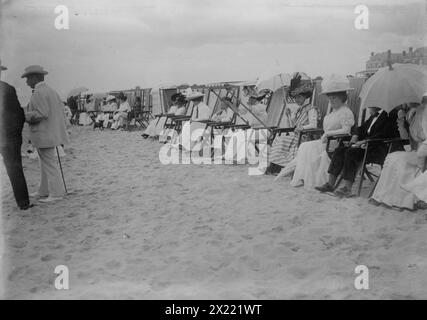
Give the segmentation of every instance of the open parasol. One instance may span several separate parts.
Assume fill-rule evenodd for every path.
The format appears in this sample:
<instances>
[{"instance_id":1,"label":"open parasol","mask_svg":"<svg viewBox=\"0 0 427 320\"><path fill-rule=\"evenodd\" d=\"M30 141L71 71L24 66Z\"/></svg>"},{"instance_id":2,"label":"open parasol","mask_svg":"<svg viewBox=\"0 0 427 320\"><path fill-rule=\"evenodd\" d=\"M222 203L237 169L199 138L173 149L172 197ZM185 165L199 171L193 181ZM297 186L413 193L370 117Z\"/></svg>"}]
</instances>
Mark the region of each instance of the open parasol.
<instances>
[{"instance_id":1,"label":"open parasol","mask_svg":"<svg viewBox=\"0 0 427 320\"><path fill-rule=\"evenodd\" d=\"M371 77L367 80L363 86L360 94L361 102L361 109L369 107L378 107L388 112L392 110L396 107L405 103L420 102L423 95L427 90L427 66L411 64L399 64L395 63L390 67L385 67L380 69Z\"/></svg>"}]
</instances>

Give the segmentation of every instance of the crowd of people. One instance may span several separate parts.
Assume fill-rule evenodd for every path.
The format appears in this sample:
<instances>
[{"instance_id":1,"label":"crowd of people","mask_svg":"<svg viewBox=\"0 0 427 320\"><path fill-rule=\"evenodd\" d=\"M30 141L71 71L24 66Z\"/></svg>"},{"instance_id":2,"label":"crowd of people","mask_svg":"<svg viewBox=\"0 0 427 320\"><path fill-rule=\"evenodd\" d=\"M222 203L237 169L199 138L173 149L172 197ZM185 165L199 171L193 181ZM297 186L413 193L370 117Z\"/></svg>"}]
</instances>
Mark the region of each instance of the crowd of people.
<instances>
[{"instance_id":1,"label":"crowd of people","mask_svg":"<svg viewBox=\"0 0 427 320\"><path fill-rule=\"evenodd\" d=\"M347 104L349 92L353 91L347 78L333 77L323 80L321 94L327 97L331 109L323 118L318 107L311 103L314 89L312 81L301 81L300 73L296 73L290 83L284 103L284 115L288 127L292 129L285 134L273 135L272 143L264 150L260 150L258 129L267 129L268 114L266 103L268 93L245 87L241 96L226 95L222 97L214 110L205 103L205 93L190 90L186 92L173 94L168 112L152 119L142 134L144 138L159 138L159 141L181 151L200 152L206 144L212 143L212 136L218 135L222 136L221 159L244 164L249 156L247 151L252 143L258 152L266 151L268 161L261 173L280 177L291 176L290 186L299 187L344 198L353 197L352 188L363 163L379 164L382 170L369 202L377 205L410 210L427 207L427 174L425 170L427 154L427 92L420 102L402 105L389 112L375 106L368 106L368 118L357 128L355 116ZM66 116L75 124L78 106L75 96L68 99L66 110L58 94L43 81L48 73L40 66L28 66L22 75L33 92L27 108L21 108L14 87L0 81L2 131L0 148L18 206L24 210L31 207L30 196L38 198L41 203L62 200L67 190L60 173L58 147L68 143ZM141 99L137 97L133 109L122 91L118 96L107 96L94 120L94 127L120 129L129 118L142 111ZM38 191L28 194L21 158L22 130L24 122L29 124L31 144L36 148L40 159L41 169L40 185ZM288 96L295 101L294 108L286 106ZM406 145L397 138L409 139L411 145ZM0 64L0 72L8 69ZM181 126L175 126L181 116ZM228 148L231 143L237 147ZM208 122L216 124L209 127Z\"/></svg>"},{"instance_id":2,"label":"crowd of people","mask_svg":"<svg viewBox=\"0 0 427 320\"><path fill-rule=\"evenodd\" d=\"M83 108L85 112L78 113L77 101L80 99L80 96L72 96L67 99L66 106L66 110L69 109L70 111L66 112L66 116L71 125L93 125L94 129L98 128L103 129L108 128L115 130L124 129L126 122L134 119L142 113L141 97L136 97L134 106L130 107L127 96L121 91L117 96L109 95L100 101L100 107L95 107L95 98L91 95L87 95Z\"/></svg>"},{"instance_id":3,"label":"crowd of people","mask_svg":"<svg viewBox=\"0 0 427 320\"><path fill-rule=\"evenodd\" d=\"M423 172L426 164L427 150L427 112L424 112L427 104L427 92L420 102L399 106L389 113L376 106L368 106L366 119L360 126L356 127L357 119L347 104L349 94L353 89L347 78L333 77L326 79L322 82L322 94L327 96L331 110L322 119L319 108L311 104L314 87L312 83L305 81L296 72L288 91L290 97L295 101L296 109L286 108L284 113L288 124L293 130L285 134L276 135L267 152L268 164L262 173L279 177L291 176L290 185L329 194L341 198L353 197L353 185L361 168L362 163L377 164L382 170L372 195L369 200L371 204L410 210L427 208L427 173ZM182 151L199 152L203 147L203 142L212 143L210 137L212 133L223 136L223 147L222 160L230 160L236 163L245 163L249 155L247 151L257 128L266 128L267 116L264 94L246 91L246 99L244 104L234 103L230 97L224 97L214 112L203 102L203 94L198 92L185 96L179 93L172 97L172 114L179 105L184 114L184 104L191 102L194 106L190 119L182 124L182 129L174 136L164 133L171 129L165 129L167 114L153 120L142 136L151 138L161 137L160 142L164 143L169 140L170 148L178 148ZM213 129L206 125L206 120L227 123L233 120L236 126ZM410 139L411 145L405 145L400 138ZM227 148L227 144L237 142L237 148ZM238 124L247 124L245 128L239 129ZM322 134L317 130L309 130L322 128ZM411 153L404 150L411 147Z\"/></svg>"}]
</instances>

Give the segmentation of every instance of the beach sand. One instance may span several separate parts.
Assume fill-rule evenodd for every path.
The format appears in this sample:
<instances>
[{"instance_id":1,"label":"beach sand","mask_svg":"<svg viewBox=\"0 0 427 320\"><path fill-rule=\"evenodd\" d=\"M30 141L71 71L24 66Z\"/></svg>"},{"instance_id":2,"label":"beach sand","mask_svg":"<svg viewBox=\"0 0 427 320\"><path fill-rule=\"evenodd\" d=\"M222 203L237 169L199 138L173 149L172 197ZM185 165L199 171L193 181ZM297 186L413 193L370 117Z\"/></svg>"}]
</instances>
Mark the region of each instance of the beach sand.
<instances>
[{"instance_id":1,"label":"beach sand","mask_svg":"<svg viewBox=\"0 0 427 320\"><path fill-rule=\"evenodd\" d=\"M62 201L51 204L40 204L25 212L17 210L6 174L2 168L3 205L4 271L5 299L311 299L396 299L427 298L427 212L396 211L368 204L366 197L340 200L331 196L290 186L289 177L275 182L271 176L248 176L248 165L161 165L158 156L161 145L156 141L142 139L141 132L92 131L89 127L73 127L72 142L66 149L63 165L68 188L71 193ZM30 192L35 191L39 181L38 161L25 158L24 165ZM69 290L55 290L55 268L60 264L69 268ZM354 284L358 264L369 267L369 290L356 290Z\"/></svg>"}]
</instances>

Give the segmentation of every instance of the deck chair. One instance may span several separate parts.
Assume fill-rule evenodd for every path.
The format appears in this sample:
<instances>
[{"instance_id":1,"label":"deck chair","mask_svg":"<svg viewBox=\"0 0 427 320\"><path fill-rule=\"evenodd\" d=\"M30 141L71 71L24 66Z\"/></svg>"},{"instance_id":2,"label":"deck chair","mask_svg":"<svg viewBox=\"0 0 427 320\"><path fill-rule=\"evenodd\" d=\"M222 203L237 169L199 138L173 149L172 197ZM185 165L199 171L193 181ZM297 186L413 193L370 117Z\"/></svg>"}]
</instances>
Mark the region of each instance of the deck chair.
<instances>
[{"instance_id":1,"label":"deck chair","mask_svg":"<svg viewBox=\"0 0 427 320\"><path fill-rule=\"evenodd\" d=\"M313 94L310 100L310 103L318 108L320 112L320 115L318 123L318 128L306 129L300 131L298 135L298 139L297 146L300 146L304 137L306 141L315 140L319 139L323 133L322 125L324 117L330 112L329 101L324 95L320 95L320 81L314 81L314 87ZM295 131L295 127L288 127L279 125L279 127L275 128L269 142L271 146L274 140L277 135L288 134ZM288 95L286 97L286 103L289 104L295 103L295 99Z\"/></svg>"},{"instance_id":2,"label":"deck chair","mask_svg":"<svg viewBox=\"0 0 427 320\"><path fill-rule=\"evenodd\" d=\"M193 112L194 104L192 101L188 101L186 107L186 111L185 115L177 115L171 114L173 115L167 115L167 118L165 126L166 128L173 129L178 133L180 133L182 129L182 126L183 122L188 121L191 119ZM170 120L170 122L168 125L168 120Z\"/></svg>"},{"instance_id":3,"label":"deck chair","mask_svg":"<svg viewBox=\"0 0 427 320\"><path fill-rule=\"evenodd\" d=\"M357 196L360 197L363 185L364 180L368 179L374 184L369 194L369 198L373 194L379 178L379 174L374 173L368 169L368 166L378 165L382 171L383 166L386 158L390 153L399 150L403 150L403 146L410 144L410 140L400 137L391 138L369 139L365 140L366 142L363 159L358 168L356 176L360 176L358 184ZM384 145L387 149L387 153L381 159L377 159L374 161L368 161L368 154L369 146L370 146L379 144ZM341 138L341 141L350 140L352 135L348 136L342 135L338 136L329 137L332 139L337 138ZM337 179L337 181L334 187L335 189L339 186L343 179L341 175ZM364 109L361 115L361 122L365 121L366 115L366 109Z\"/></svg>"}]
</instances>

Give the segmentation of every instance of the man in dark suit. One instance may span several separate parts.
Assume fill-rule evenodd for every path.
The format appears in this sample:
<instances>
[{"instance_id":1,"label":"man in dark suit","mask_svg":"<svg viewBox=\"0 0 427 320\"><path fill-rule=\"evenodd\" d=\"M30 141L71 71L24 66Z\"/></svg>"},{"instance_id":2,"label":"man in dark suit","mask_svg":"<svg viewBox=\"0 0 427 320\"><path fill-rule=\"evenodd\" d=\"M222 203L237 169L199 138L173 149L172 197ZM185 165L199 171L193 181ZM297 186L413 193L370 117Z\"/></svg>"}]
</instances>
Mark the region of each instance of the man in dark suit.
<instances>
[{"instance_id":1,"label":"man in dark suit","mask_svg":"<svg viewBox=\"0 0 427 320\"><path fill-rule=\"evenodd\" d=\"M26 181L23 171L21 154L22 136L22 131L25 120L24 112L19 103L16 93L15 88L0 80L0 151L9 177L17 204L21 210L26 210L32 207L30 203ZM0 59L0 75L2 70L7 70L7 68L1 65Z\"/></svg>"},{"instance_id":2,"label":"man in dark suit","mask_svg":"<svg viewBox=\"0 0 427 320\"><path fill-rule=\"evenodd\" d=\"M322 186L316 187L316 189L322 192L333 192L335 183L339 174L342 173L342 177L345 183L343 187L335 191L335 195L342 197L347 197L351 196L351 190L359 167L363 159L365 151L367 139L374 139L391 138L396 137L397 131L395 121L390 120L386 111L376 107L369 107L370 118L362 124L357 130L356 134L351 138L350 142L342 144L334 151L328 171L329 175L329 181ZM382 143L370 143L367 155L367 162L382 164L388 152L388 148L386 144Z\"/></svg>"}]
</instances>

